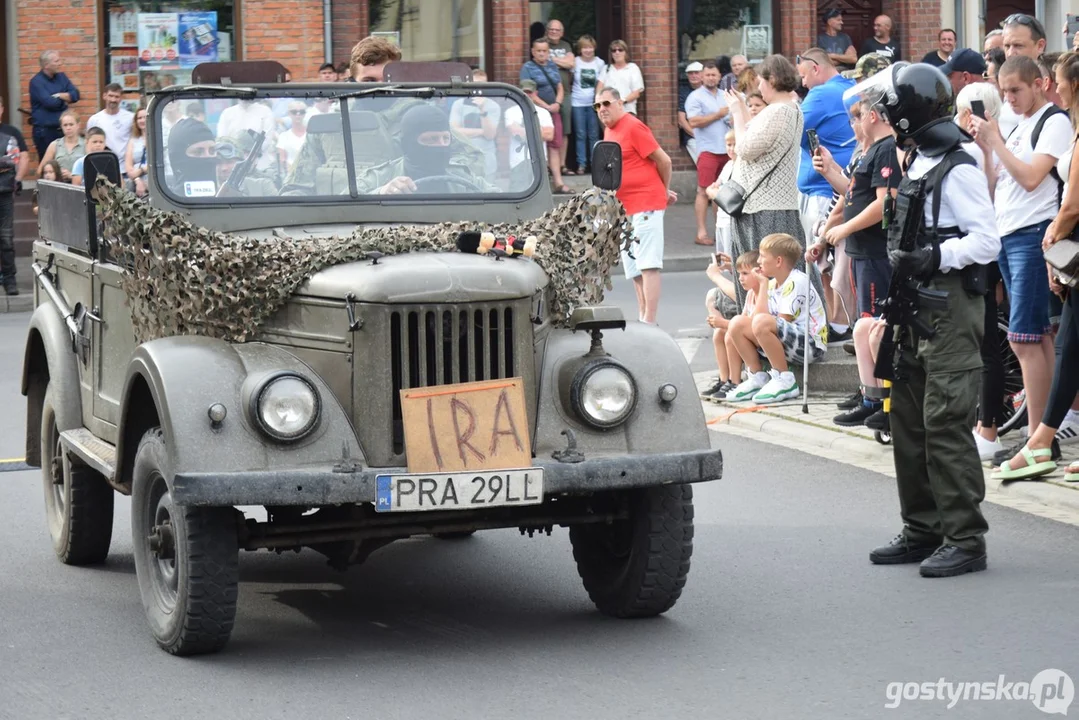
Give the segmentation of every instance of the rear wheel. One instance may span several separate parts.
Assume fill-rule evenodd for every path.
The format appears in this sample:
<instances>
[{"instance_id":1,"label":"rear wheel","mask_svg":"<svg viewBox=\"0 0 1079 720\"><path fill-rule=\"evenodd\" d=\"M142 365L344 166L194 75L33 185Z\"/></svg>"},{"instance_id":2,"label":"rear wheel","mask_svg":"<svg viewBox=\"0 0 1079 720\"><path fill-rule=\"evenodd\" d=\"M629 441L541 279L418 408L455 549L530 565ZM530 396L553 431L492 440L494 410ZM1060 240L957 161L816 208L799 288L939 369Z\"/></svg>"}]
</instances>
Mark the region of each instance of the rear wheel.
<instances>
[{"instance_id":1,"label":"rear wheel","mask_svg":"<svg viewBox=\"0 0 1079 720\"><path fill-rule=\"evenodd\" d=\"M97 564L105 561L110 547L114 509L114 492L102 475L74 459L64 450L56 420L54 394L50 386L46 391L42 410L41 443L41 462L48 529L56 555L63 563L73 565Z\"/></svg>"},{"instance_id":2,"label":"rear wheel","mask_svg":"<svg viewBox=\"0 0 1079 720\"><path fill-rule=\"evenodd\" d=\"M589 597L600 611L608 615L623 618L656 616L670 609L679 598L688 576L694 531L693 520L692 487L688 485L667 485L626 491L620 495L628 505L629 517L608 524L598 523L570 527L570 539L577 568Z\"/></svg>"},{"instance_id":3,"label":"rear wheel","mask_svg":"<svg viewBox=\"0 0 1079 720\"><path fill-rule=\"evenodd\" d=\"M144 610L153 635L159 646L171 654L191 655L218 651L228 642L234 623L238 586L238 540L234 508L209 508L177 506L172 501L165 478L168 473L168 454L161 430L155 427L144 435L137 450L132 475L132 528L136 571Z\"/></svg>"}]
</instances>

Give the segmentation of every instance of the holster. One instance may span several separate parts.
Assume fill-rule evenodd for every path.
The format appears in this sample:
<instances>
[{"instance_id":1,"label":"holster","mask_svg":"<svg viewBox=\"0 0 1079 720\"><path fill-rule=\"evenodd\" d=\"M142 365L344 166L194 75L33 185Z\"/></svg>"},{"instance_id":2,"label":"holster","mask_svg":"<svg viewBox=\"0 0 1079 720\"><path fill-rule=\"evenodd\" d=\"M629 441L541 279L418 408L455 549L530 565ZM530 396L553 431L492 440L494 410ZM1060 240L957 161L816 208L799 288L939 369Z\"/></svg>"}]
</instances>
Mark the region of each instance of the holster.
<instances>
[{"instance_id":1,"label":"holster","mask_svg":"<svg viewBox=\"0 0 1079 720\"><path fill-rule=\"evenodd\" d=\"M988 291L988 268L984 265L970 265L960 269L961 280L963 289L971 296L985 296Z\"/></svg>"}]
</instances>

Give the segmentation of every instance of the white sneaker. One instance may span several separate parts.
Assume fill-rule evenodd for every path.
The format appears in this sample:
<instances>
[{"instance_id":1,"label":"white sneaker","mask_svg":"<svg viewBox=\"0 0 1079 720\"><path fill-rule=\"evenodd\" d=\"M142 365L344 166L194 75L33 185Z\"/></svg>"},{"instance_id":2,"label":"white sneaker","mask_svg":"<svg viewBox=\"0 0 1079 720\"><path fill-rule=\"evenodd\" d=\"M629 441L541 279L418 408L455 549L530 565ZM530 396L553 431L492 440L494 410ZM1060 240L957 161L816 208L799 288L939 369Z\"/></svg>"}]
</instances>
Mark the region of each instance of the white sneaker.
<instances>
[{"instance_id":1,"label":"white sneaker","mask_svg":"<svg viewBox=\"0 0 1079 720\"><path fill-rule=\"evenodd\" d=\"M800 391L793 373L788 371L780 373L773 370L771 378L753 397L754 404L769 404L781 402L799 397Z\"/></svg>"},{"instance_id":2,"label":"white sneaker","mask_svg":"<svg viewBox=\"0 0 1079 720\"><path fill-rule=\"evenodd\" d=\"M1066 418L1062 423L1054 436L1060 445L1075 443L1079 442L1079 423Z\"/></svg>"},{"instance_id":3,"label":"white sneaker","mask_svg":"<svg viewBox=\"0 0 1079 720\"><path fill-rule=\"evenodd\" d=\"M769 381L769 375L763 371L749 375L748 379L739 384L736 388L727 394L725 398L726 402L739 402L751 400Z\"/></svg>"},{"instance_id":4,"label":"white sneaker","mask_svg":"<svg viewBox=\"0 0 1079 720\"><path fill-rule=\"evenodd\" d=\"M991 441L983 437L976 430L973 433L979 455L980 460L985 461L992 460L995 454L1003 450L1003 446L999 439Z\"/></svg>"}]
</instances>

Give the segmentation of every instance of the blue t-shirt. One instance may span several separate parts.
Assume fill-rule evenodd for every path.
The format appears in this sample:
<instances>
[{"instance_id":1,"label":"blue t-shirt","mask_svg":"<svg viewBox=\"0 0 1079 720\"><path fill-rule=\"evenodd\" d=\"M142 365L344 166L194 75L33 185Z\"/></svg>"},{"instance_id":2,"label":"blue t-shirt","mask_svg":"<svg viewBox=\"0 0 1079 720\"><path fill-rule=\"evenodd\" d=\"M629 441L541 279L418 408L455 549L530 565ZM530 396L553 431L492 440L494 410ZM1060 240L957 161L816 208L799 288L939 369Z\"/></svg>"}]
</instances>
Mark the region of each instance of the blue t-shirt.
<instances>
[{"instance_id":1,"label":"blue t-shirt","mask_svg":"<svg viewBox=\"0 0 1079 720\"><path fill-rule=\"evenodd\" d=\"M726 155L726 135L730 128L726 117L706 126L695 128L696 147L697 151ZM691 118L713 114L727 106L726 100L718 90L714 94L702 85L688 96L685 105L686 118Z\"/></svg>"},{"instance_id":2,"label":"blue t-shirt","mask_svg":"<svg viewBox=\"0 0 1079 720\"><path fill-rule=\"evenodd\" d=\"M537 95L546 103L556 103L557 89L562 79L558 66L550 59L545 66L540 66L534 61L530 60L522 66L519 77L521 79L531 79L537 83Z\"/></svg>"},{"instance_id":3,"label":"blue t-shirt","mask_svg":"<svg viewBox=\"0 0 1079 720\"><path fill-rule=\"evenodd\" d=\"M803 113L805 130L815 129L821 145L829 150L838 166L844 167L848 164L856 145L854 134L842 96L844 92L855 84L854 80L837 75L823 84L810 89L801 107ZM801 193L813 196L822 195L831 197L833 191L827 180L814 169L809 150L808 135L804 134L800 145L802 149L798 181L798 189Z\"/></svg>"}]
</instances>

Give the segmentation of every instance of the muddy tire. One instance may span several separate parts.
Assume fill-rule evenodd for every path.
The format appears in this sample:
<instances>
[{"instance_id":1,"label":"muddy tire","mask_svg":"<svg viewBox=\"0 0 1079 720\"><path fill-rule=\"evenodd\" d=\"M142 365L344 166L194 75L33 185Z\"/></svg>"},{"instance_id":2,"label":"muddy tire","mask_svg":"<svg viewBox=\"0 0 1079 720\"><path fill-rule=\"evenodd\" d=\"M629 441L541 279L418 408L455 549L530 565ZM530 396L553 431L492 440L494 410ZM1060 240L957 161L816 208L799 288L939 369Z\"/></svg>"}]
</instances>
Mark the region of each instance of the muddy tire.
<instances>
[{"instance_id":1,"label":"muddy tire","mask_svg":"<svg viewBox=\"0 0 1079 720\"><path fill-rule=\"evenodd\" d=\"M693 520L692 487L688 485L669 485L626 491L624 495L629 507L629 518L608 524L598 523L570 527L570 539L577 568L589 597L602 613L619 618L651 617L669 610L679 598L688 576L694 531Z\"/></svg>"},{"instance_id":2,"label":"muddy tire","mask_svg":"<svg viewBox=\"0 0 1079 720\"><path fill-rule=\"evenodd\" d=\"M172 502L165 479L168 473L168 453L161 429L153 428L144 435L137 450L132 475L132 525L135 565L143 607L154 638L161 648L174 655L192 655L219 651L227 643L234 625L238 586L238 547L237 528L234 508L209 508L177 506Z\"/></svg>"},{"instance_id":3,"label":"muddy tire","mask_svg":"<svg viewBox=\"0 0 1079 720\"><path fill-rule=\"evenodd\" d=\"M107 557L111 542L114 507L114 492L102 475L63 451L57 426L53 392L50 386L46 391L42 410L41 439L41 462L48 529L56 555L61 562L71 565L101 564Z\"/></svg>"}]
</instances>

